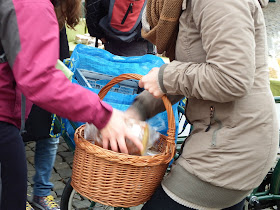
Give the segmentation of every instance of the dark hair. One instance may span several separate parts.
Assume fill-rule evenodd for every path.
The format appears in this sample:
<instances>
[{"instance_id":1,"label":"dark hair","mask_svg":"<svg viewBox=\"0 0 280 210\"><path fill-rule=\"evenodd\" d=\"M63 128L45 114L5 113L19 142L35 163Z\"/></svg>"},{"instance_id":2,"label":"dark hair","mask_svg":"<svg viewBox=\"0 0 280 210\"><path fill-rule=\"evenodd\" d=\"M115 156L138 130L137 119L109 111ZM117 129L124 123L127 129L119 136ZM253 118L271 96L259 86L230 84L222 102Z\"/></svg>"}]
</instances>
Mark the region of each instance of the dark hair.
<instances>
[{"instance_id":1,"label":"dark hair","mask_svg":"<svg viewBox=\"0 0 280 210\"><path fill-rule=\"evenodd\" d=\"M81 0L57 0L54 4L56 14L60 28L62 28L65 24L69 27L74 29L75 26L79 23L81 15Z\"/></svg>"}]
</instances>

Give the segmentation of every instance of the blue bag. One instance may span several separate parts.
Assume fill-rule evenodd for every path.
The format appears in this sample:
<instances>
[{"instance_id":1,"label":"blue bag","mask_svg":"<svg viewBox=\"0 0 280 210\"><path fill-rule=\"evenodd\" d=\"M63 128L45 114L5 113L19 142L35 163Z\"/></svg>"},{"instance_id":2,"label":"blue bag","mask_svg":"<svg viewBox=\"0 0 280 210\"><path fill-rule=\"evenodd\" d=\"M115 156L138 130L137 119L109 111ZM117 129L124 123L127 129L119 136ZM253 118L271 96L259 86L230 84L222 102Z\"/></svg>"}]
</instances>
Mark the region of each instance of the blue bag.
<instances>
[{"instance_id":1,"label":"blue bag","mask_svg":"<svg viewBox=\"0 0 280 210\"><path fill-rule=\"evenodd\" d=\"M70 59L63 61L74 74L72 82L79 84L88 89L98 94L101 88L109 82L112 78L125 73L133 73L143 75L147 74L153 67L159 67L164 64L164 61L158 56L148 54L143 56L136 56L130 57L116 56L105 50L89 46L78 44L71 55ZM127 82L122 82L116 85L108 92L103 100L109 104L114 108L124 111L131 105L138 93L138 80L130 80ZM167 135L168 126L167 115L167 111L160 113L147 121L154 128L163 135ZM74 130L70 123L67 119L62 119L65 125L65 129L72 140L74 134ZM179 124L177 106L178 108L178 102L172 106L175 117L176 125L176 132L175 137L177 140L177 132ZM77 127L85 123L82 122L76 122Z\"/></svg>"}]
</instances>

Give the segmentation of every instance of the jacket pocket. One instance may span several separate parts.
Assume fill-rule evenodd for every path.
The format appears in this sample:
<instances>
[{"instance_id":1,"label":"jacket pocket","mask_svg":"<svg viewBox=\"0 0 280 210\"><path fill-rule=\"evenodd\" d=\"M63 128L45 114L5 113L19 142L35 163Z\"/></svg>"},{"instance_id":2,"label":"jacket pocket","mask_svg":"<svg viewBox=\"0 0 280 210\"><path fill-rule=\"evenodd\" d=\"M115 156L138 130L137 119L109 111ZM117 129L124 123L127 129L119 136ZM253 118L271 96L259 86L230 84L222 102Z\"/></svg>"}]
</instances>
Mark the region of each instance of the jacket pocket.
<instances>
[{"instance_id":1,"label":"jacket pocket","mask_svg":"<svg viewBox=\"0 0 280 210\"><path fill-rule=\"evenodd\" d=\"M217 136L218 131L222 128L222 124L221 120L218 119L215 114L215 108L214 106L210 106L210 112L209 123L205 130L205 132L208 132L211 128L212 126L214 130L211 132L213 132L212 135L211 146L214 147L216 146L216 142ZM215 130L214 128L214 123L216 123Z\"/></svg>"}]
</instances>

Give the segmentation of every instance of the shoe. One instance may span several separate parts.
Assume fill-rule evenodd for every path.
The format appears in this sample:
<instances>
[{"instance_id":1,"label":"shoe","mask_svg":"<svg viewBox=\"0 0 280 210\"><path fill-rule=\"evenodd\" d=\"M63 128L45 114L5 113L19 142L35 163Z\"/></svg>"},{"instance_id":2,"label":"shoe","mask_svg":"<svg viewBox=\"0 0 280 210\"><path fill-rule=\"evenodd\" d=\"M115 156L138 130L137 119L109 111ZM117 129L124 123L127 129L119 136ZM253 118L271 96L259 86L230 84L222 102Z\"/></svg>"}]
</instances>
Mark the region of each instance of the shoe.
<instances>
[{"instance_id":1,"label":"shoe","mask_svg":"<svg viewBox=\"0 0 280 210\"><path fill-rule=\"evenodd\" d=\"M34 195L33 200L33 205L38 208L42 210L60 210L60 208L58 204L54 202L54 199L52 195L46 196L42 196L44 197Z\"/></svg>"},{"instance_id":2,"label":"shoe","mask_svg":"<svg viewBox=\"0 0 280 210\"><path fill-rule=\"evenodd\" d=\"M26 201L26 210L34 210L34 208L30 205L28 201Z\"/></svg>"}]
</instances>

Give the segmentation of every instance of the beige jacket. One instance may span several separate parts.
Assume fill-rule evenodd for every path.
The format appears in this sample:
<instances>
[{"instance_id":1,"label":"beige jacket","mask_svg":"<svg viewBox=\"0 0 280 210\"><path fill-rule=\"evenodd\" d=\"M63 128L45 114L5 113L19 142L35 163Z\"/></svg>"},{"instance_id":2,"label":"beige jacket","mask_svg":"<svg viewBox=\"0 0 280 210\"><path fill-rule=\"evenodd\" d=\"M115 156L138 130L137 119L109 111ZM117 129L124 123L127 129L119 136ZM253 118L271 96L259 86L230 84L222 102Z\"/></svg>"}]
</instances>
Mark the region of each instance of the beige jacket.
<instances>
[{"instance_id":1,"label":"beige jacket","mask_svg":"<svg viewBox=\"0 0 280 210\"><path fill-rule=\"evenodd\" d=\"M161 68L159 76L161 89L169 95L185 95L188 99L186 116L193 126L193 132L187 140L182 154L176 162L194 176L212 185L234 190L248 191L259 185L275 161L278 145L278 128L275 105L269 85L267 58L266 30L261 5L265 7L268 1L248 0L185 0L182 6L183 11L180 20L180 26L176 46L176 60ZM154 115L159 109L159 100L153 104L149 94L144 93L138 97L134 105L143 111L144 109L147 117Z\"/></svg>"}]
</instances>

